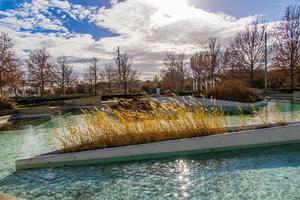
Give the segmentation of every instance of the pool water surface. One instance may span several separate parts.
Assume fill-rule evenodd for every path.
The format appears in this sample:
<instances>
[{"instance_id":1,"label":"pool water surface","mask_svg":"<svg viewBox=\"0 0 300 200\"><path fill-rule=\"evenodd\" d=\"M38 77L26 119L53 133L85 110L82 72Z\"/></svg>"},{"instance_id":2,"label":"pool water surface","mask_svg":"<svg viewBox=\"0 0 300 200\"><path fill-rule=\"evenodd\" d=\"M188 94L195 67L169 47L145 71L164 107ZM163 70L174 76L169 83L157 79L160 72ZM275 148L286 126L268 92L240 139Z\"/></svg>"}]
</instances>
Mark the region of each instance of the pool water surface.
<instances>
[{"instance_id":1,"label":"pool water surface","mask_svg":"<svg viewBox=\"0 0 300 200\"><path fill-rule=\"evenodd\" d=\"M48 139L53 130L62 126L66 120L80 118L80 116L62 116L39 126L28 126L25 130L15 131L8 131L0 133L0 192L9 194L26 199L130 199L275 199L300 200L300 144L293 144L244 150L223 152L211 154L200 154L183 157L172 157L165 159L157 159L134 162L128 162L93 166L40 169L16 172L14 168L14 162L18 159L47 152L55 148ZM286 101L277 103L289 119L295 119L299 116L300 105L289 105Z\"/></svg>"}]
</instances>

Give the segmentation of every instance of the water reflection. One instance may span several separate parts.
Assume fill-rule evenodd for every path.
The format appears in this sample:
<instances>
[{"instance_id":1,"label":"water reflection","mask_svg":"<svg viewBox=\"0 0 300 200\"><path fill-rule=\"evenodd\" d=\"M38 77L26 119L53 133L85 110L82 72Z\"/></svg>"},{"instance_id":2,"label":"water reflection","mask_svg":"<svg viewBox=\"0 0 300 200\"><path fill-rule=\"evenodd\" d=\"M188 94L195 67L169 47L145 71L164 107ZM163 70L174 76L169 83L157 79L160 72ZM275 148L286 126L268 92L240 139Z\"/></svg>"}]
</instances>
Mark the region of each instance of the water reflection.
<instances>
[{"instance_id":1,"label":"water reflection","mask_svg":"<svg viewBox=\"0 0 300 200\"><path fill-rule=\"evenodd\" d=\"M190 176L191 174L190 169L187 162L183 160L177 160L176 163L176 167L178 174L177 179L179 186L180 189L178 193L175 193L175 197L183 197L184 199L188 199L189 195L188 191L190 190L189 186L191 185Z\"/></svg>"}]
</instances>

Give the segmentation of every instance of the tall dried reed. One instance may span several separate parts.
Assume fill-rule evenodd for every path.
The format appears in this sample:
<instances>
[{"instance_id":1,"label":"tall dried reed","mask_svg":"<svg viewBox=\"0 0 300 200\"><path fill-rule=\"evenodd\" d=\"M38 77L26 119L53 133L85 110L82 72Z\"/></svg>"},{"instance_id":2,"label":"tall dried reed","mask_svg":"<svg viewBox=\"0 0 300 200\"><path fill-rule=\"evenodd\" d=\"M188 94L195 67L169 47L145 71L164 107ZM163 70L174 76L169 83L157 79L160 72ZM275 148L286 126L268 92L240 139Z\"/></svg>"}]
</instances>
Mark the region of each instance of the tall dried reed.
<instances>
[{"instance_id":1,"label":"tall dried reed","mask_svg":"<svg viewBox=\"0 0 300 200\"><path fill-rule=\"evenodd\" d=\"M220 134L230 131L227 125L226 117L223 111L215 108L208 110L204 107L198 104L188 107L183 104L177 103L170 103L168 104L163 104L151 111L133 110L98 109L93 112L84 112L84 117L66 124L63 129L58 129L55 133L55 137L59 144L62 152L71 152L88 150L123 146L178 139ZM286 126L287 122L284 116L278 109L275 108L269 112L261 111L255 113L256 123L264 125L261 127L268 127L271 123L275 123ZM247 126L245 124L249 116L244 115L240 107L237 112L241 120L241 130L246 130Z\"/></svg>"},{"instance_id":2,"label":"tall dried reed","mask_svg":"<svg viewBox=\"0 0 300 200\"><path fill-rule=\"evenodd\" d=\"M223 133L227 131L224 117L224 112L216 109L206 110L203 106L197 105L192 107L188 107L178 103L166 104L152 111L145 111L141 110L135 111L104 109L99 109L93 112L84 113L84 118L75 122L68 123L63 129L57 130L55 134L63 152L69 152L86 150L104 148L115 147L168 140L210 135Z\"/></svg>"}]
</instances>

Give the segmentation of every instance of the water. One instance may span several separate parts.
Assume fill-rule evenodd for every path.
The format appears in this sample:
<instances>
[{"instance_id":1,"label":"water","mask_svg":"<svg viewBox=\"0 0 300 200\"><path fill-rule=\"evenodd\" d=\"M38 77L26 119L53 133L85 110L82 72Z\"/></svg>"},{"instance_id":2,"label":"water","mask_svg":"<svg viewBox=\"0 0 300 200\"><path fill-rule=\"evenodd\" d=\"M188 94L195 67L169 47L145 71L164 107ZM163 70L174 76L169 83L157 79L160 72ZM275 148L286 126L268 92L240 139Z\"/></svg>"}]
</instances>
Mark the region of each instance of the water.
<instances>
[{"instance_id":1,"label":"water","mask_svg":"<svg viewBox=\"0 0 300 200\"><path fill-rule=\"evenodd\" d=\"M219 153L184 157L174 157L167 159L157 159L144 161L80 167L49 169L43 169L15 172L14 163L16 159L46 152L55 149L48 140L48 136L52 133L54 128L61 127L65 120L70 120L81 116L68 116L58 118L39 126L29 126L24 130L3 132L0 136L0 192L11 194L26 199L290 199L300 200L300 144L286 145L281 146ZM279 106L290 119L294 119L299 114L300 106L286 102L276 102Z\"/></svg>"}]
</instances>

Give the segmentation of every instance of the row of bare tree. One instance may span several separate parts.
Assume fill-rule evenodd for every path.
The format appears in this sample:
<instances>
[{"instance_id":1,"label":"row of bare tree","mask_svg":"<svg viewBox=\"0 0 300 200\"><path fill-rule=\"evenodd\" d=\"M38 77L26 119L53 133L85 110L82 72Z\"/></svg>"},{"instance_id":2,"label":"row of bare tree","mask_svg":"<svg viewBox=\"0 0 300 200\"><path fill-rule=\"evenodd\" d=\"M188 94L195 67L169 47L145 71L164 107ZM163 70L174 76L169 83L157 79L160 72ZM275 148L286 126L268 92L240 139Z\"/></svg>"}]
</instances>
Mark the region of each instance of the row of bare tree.
<instances>
[{"instance_id":1,"label":"row of bare tree","mask_svg":"<svg viewBox=\"0 0 300 200\"><path fill-rule=\"evenodd\" d=\"M0 89L1 95L3 92L3 87L12 87L16 94L17 87L20 85L24 86L26 77L27 78L27 82L31 83L34 87L39 87L41 91L41 95L43 95L45 87L51 84L56 83L61 89L63 94L65 94L65 88L71 86L75 79L75 73L72 67L70 66L66 57L59 57L56 63L49 63L50 55L46 49L36 50L31 52L27 61L23 62L17 57L13 49L14 46L11 38L6 34L2 33L0 36ZM28 73L25 73L25 69L22 67L24 63L27 68Z\"/></svg>"},{"instance_id":2,"label":"row of bare tree","mask_svg":"<svg viewBox=\"0 0 300 200\"><path fill-rule=\"evenodd\" d=\"M165 88L172 88L180 91L184 91L184 82L188 77L192 77L202 83L207 80L214 81L218 78L231 78L232 75L236 77L246 74L248 78L249 85L255 88L255 74L264 68L267 64L270 71L282 71L289 80L289 85L292 90L295 88L295 82L299 76L300 62L300 6L292 5L287 7L281 22L277 23L271 28L270 34L267 30L267 24L256 22L245 28L245 30L236 34L230 45L226 48L221 49L220 45L215 37L209 38L206 46L206 51L197 53L192 56L190 60L190 68L186 67L185 58L185 54L166 54L164 62L164 66L161 72L162 82ZM267 35L270 39L270 42L267 46ZM271 59L267 60L270 55Z\"/></svg>"},{"instance_id":3,"label":"row of bare tree","mask_svg":"<svg viewBox=\"0 0 300 200\"><path fill-rule=\"evenodd\" d=\"M45 94L45 88L48 87L52 88L56 87L60 88L60 94L65 95L75 83L77 84L79 80L77 74L72 66L68 57L64 56L58 57L55 62L51 62L51 57L49 52L45 48L31 51L27 60L23 62L19 59L17 57L14 51L14 46L12 41L8 34L1 33L0 38L0 91L2 95L3 87L9 87L14 88L16 94L17 86L30 85L34 87L39 88L41 97ZM90 65L84 73L84 78L80 81L86 83L93 89L89 90L95 95L98 93L101 82L108 82L108 91L111 92L112 85L119 84L119 89L123 90L126 95L129 85L138 80L139 78L139 73L134 69L129 61L129 56L125 53L120 55L119 59L115 59L116 65L110 64L105 65L104 69L101 69L97 58L93 58Z\"/></svg>"},{"instance_id":4,"label":"row of bare tree","mask_svg":"<svg viewBox=\"0 0 300 200\"><path fill-rule=\"evenodd\" d=\"M26 62L28 73L28 82L32 85L36 87L40 88L40 94L42 97L45 93L45 87L47 86L53 88L55 84L61 88L61 94L65 96L66 88L69 89L76 79L76 74L72 66L70 66L68 58L64 56L58 57L55 63L50 62L50 56L49 52L45 49L38 49L40 50L35 50L30 53L29 58Z\"/></svg>"},{"instance_id":5,"label":"row of bare tree","mask_svg":"<svg viewBox=\"0 0 300 200\"><path fill-rule=\"evenodd\" d=\"M187 67L185 54L166 54L164 61L164 66L161 72L161 85L165 88L170 88L174 90L181 91L185 91L185 82L191 77L199 83L205 81L215 81L219 79L230 78L242 78L247 77L250 86L255 87L255 76L262 73L268 57L273 58L268 60L269 72L272 85L276 85L276 81L281 83L279 85L284 86L283 82L287 82L290 88L294 89L299 78L300 60L300 6L291 5L286 8L285 13L281 21L277 23L272 27L267 27L266 23L258 23L258 21L247 27L235 36L230 45L226 48L221 46L216 38L212 37L207 41L206 50L195 54L190 58L190 66ZM46 49L32 50L27 60L22 62L16 55L13 49L14 45L10 37L6 34L0 34L0 93L7 86L12 88L16 91L18 85L29 84L40 89L41 97L45 94L45 87L59 87L63 96L67 93L74 84L78 82L78 77L70 63L69 58L64 56L57 58L56 62L51 62L51 58L49 53ZM102 70L97 59L93 58L90 65L84 73L84 80L90 87L91 93L96 94L99 92L101 83L106 82L108 85L108 91L111 92L113 87L117 87L126 94L130 85L139 79L139 75L138 71L134 69L130 61L128 54L125 53L117 56L114 64L106 64ZM270 39L267 47L267 34ZM275 77L280 74L280 78ZM266 30L270 28L271 32Z\"/></svg>"},{"instance_id":6,"label":"row of bare tree","mask_svg":"<svg viewBox=\"0 0 300 200\"><path fill-rule=\"evenodd\" d=\"M124 95L125 93L126 95L128 91L128 87L133 83L139 80L140 75L137 70L133 68L132 64L130 63L128 54L126 53L120 55L120 57L116 58L115 61L115 65L111 64L106 64L104 68L104 69L101 70L98 63L98 59L97 58L93 58L91 63L88 69L84 74L85 78L88 82L93 88L93 93L96 94L99 86L100 81L105 81L108 85L108 92L112 94L112 87L116 85L120 86L119 87L119 90L123 90Z\"/></svg>"}]
</instances>

